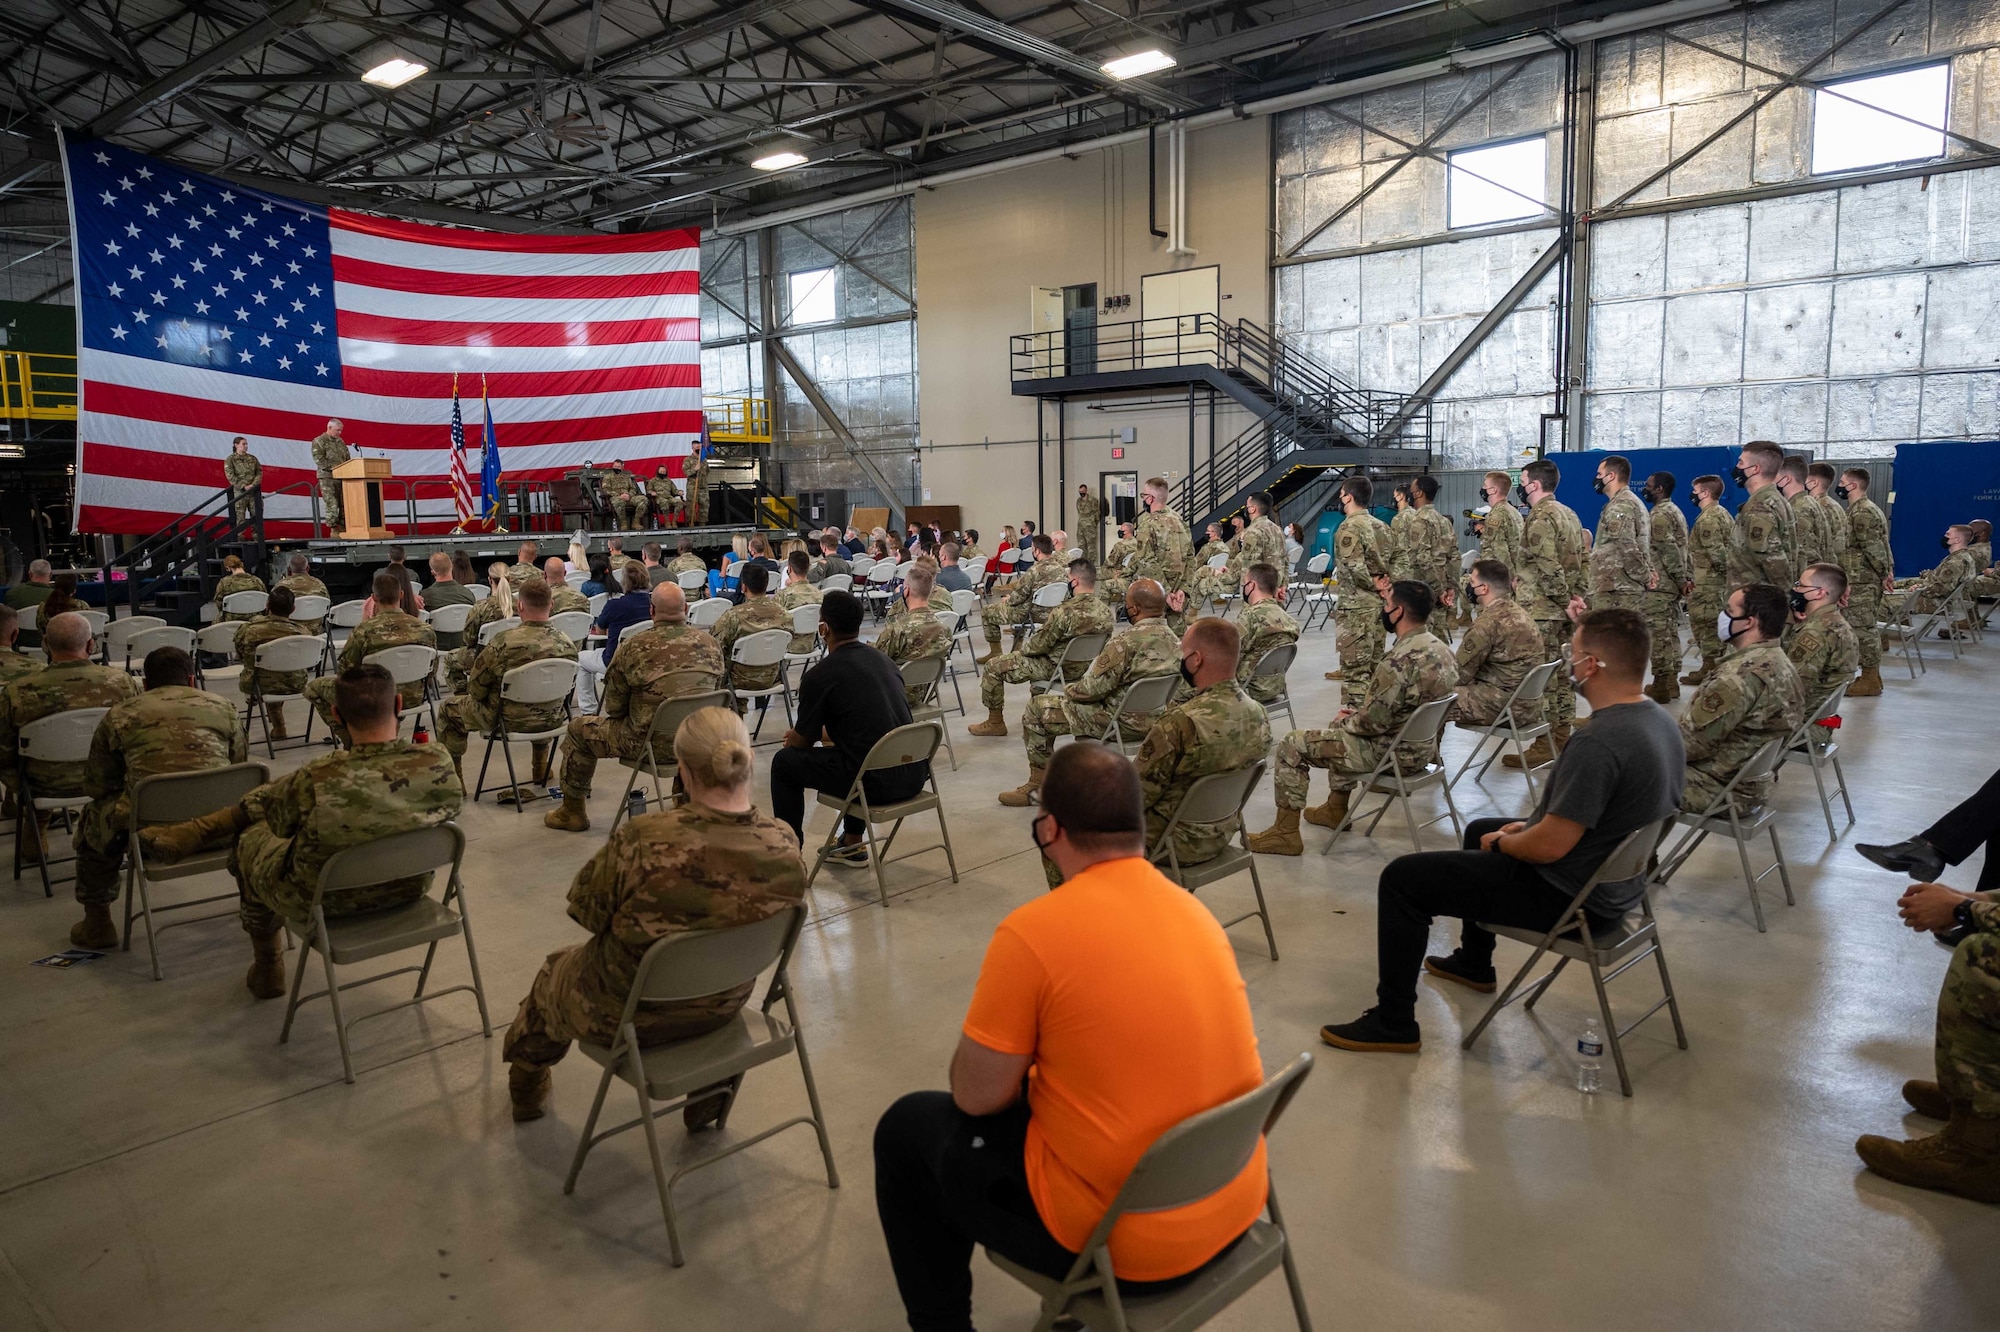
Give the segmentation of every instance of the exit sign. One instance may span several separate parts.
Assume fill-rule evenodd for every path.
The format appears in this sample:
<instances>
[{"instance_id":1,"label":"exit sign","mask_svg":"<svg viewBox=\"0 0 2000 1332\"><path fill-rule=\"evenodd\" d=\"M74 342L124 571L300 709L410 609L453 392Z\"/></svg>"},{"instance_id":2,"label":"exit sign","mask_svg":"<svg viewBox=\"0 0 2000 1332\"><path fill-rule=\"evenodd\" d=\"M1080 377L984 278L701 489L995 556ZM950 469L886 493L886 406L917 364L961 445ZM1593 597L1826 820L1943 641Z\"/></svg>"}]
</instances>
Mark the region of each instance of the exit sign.
<instances>
[{"instance_id":1,"label":"exit sign","mask_svg":"<svg viewBox=\"0 0 2000 1332\"><path fill-rule=\"evenodd\" d=\"M1111 456L1113 460L1122 460L1125 456L1125 448L1114 446L1111 451Z\"/></svg>"}]
</instances>

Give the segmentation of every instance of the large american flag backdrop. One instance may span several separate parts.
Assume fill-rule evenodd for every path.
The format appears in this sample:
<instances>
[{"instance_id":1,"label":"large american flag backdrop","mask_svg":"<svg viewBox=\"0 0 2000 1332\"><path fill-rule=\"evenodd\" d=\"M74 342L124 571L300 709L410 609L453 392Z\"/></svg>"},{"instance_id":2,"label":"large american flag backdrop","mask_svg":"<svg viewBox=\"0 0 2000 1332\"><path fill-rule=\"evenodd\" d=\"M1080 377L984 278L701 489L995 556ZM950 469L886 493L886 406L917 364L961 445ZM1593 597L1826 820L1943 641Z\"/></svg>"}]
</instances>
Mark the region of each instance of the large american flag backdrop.
<instances>
[{"instance_id":1,"label":"large american flag backdrop","mask_svg":"<svg viewBox=\"0 0 2000 1332\"><path fill-rule=\"evenodd\" d=\"M441 531L454 524L450 446L453 374L477 389L484 375L507 481L551 478L587 460L621 459L641 478L665 461L676 476L701 429L698 311L699 232L690 230L595 236L516 235L387 220L247 189L103 142L65 143L79 317L78 528L84 532L149 533L224 487L222 460L239 433L263 463L268 517L280 535L306 535L307 496L270 493L315 476L309 442L337 417L350 445L392 460L396 478L416 481L423 527ZM389 526L404 526L401 492L384 494Z\"/></svg>"}]
</instances>

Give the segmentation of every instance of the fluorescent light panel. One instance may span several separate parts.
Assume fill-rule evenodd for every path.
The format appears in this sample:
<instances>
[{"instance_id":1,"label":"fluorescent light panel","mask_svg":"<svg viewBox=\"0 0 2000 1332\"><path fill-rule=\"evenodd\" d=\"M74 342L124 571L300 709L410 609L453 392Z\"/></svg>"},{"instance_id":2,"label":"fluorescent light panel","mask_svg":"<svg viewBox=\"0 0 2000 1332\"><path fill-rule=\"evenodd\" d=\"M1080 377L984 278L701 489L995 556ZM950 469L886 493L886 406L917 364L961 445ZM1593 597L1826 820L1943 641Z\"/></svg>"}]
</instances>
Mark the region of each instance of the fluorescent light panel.
<instances>
[{"instance_id":1,"label":"fluorescent light panel","mask_svg":"<svg viewBox=\"0 0 2000 1332\"><path fill-rule=\"evenodd\" d=\"M1175 67L1178 63L1174 57L1156 48L1152 48L1105 61L1100 68L1112 77L1122 80L1154 73Z\"/></svg>"},{"instance_id":2,"label":"fluorescent light panel","mask_svg":"<svg viewBox=\"0 0 2000 1332\"><path fill-rule=\"evenodd\" d=\"M428 72L429 66L398 56L393 56L384 60L362 74L362 80L369 84L385 88L397 88Z\"/></svg>"},{"instance_id":3,"label":"fluorescent light panel","mask_svg":"<svg viewBox=\"0 0 2000 1332\"><path fill-rule=\"evenodd\" d=\"M765 171L775 171L803 164L808 160L804 154L790 149L784 149L766 155L753 160L751 164L754 169Z\"/></svg>"}]
</instances>

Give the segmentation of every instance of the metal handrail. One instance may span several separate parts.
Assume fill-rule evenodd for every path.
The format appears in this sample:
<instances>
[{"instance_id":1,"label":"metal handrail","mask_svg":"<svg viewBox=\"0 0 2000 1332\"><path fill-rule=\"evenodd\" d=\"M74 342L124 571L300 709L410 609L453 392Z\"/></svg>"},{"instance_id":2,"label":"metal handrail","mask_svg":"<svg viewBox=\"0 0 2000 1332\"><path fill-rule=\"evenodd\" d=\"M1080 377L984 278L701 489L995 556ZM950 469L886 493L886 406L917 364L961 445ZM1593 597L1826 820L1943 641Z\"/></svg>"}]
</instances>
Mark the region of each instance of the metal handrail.
<instances>
[{"instance_id":1,"label":"metal handrail","mask_svg":"<svg viewBox=\"0 0 2000 1332\"><path fill-rule=\"evenodd\" d=\"M74 421L77 416L78 392L78 358L73 355L37 352L0 351L0 418L23 421Z\"/></svg>"}]
</instances>

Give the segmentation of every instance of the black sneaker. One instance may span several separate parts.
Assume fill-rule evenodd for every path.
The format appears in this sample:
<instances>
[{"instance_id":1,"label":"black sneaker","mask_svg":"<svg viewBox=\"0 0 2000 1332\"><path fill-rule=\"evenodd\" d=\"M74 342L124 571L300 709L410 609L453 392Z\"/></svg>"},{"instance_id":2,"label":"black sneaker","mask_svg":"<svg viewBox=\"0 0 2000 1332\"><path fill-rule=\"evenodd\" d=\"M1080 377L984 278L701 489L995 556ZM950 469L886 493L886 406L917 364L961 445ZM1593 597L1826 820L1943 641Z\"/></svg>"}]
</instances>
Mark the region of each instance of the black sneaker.
<instances>
[{"instance_id":1,"label":"black sneaker","mask_svg":"<svg viewBox=\"0 0 2000 1332\"><path fill-rule=\"evenodd\" d=\"M1914 838L1891 845L1871 844L1856 844L1855 850L1869 860L1888 870L1909 874L1914 879L1925 882L1935 882L1944 870L1946 863L1942 855L1926 841Z\"/></svg>"},{"instance_id":2,"label":"black sneaker","mask_svg":"<svg viewBox=\"0 0 2000 1332\"><path fill-rule=\"evenodd\" d=\"M827 851L826 857L828 861L845 865L864 867L869 864L869 854L866 842L858 842L851 845L837 845Z\"/></svg>"},{"instance_id":3,"label":"black sneaker","mask_svg":"<svg viewBox=\"0 0 2000 1332\"><path fill-rule=\"evenodd\" d=\"M1497 977L1491 965L1482 968L1473 966L1463 959L1462 950L1456 950L1448 956L1427 956L1424 963L1425 970L1431 974L1456 983L1481 993L1495 992Z\"/></svg>"},{"instance_id":4,"label":"black sneaker","mask_svg":"<svg viewBox=\"0 0 2000 1332\"><path fill-rule=\"evenodd\" d=\"M1402 1023L1395 1023L1385 1019L1377 1008L1370 1008L1358 1019L1350 1023L1323 1026L1319 1033L1324 1043L1341 1049L1364 1052L1416 1053L1421 1049L1420 1027L1413 1019Z\"/></svg>"}]
</instances>

